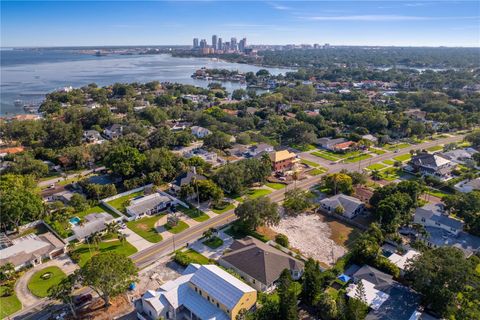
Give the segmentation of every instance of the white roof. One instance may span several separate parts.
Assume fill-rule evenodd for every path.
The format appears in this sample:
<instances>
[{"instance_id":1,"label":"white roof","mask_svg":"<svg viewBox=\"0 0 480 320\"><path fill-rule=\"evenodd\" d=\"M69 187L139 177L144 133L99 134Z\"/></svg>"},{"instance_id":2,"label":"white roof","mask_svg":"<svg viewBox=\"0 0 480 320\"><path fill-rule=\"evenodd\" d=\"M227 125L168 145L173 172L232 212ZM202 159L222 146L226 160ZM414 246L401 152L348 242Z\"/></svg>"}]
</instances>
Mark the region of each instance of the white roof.
<instances>
[{"instance_id":1,"label":"white roof","mask_svg":"<svg viewBox=\"0 0 480 320\"><path fill-rule=\"evenodd\" d=\"M215 265L202 265L200 269L195 273L191 280L192 283L206 292L216 300L231 309L236 305L241 297L246 293L256 291L254 289L230 274L219 267Z\"/></svg>"},{"instance_id":2,"label":"white roof","mask_svg":"<svg viewBox=\"0 0 480 320\"><path fill-rule=\"evenodd\" d=\"M375 285L367 281L362 279L361 281L365 289L365 297L366 301L365 301L368 306L374 310L378 310L383 303L389 298L389 295L381 291L374 288ZM356 298L356 292L357 284L352 284L348 285L347 291L347 295L351 298Z\"/></svg>"},{"instance_id":3,"label":"white roof","mask_svg":"<svg viewBox=\"0 0 480 320\"><path fill-rule=\"evenodd\" d=\"M400 255L395 253L389 256L388 259L390 261L402 270L404 270L406 266L409 259L411 259L420 254L420 253L415 250L408 250L404 255Z\"/></svg>"},{"instance_id":4,"label":"white roof","mask_svg":"<svg viewBox=\"0 0 480 320\"><path fill-rule=\"evenodd\" d=\"M4 259L23 253L29 254L34 252L40 249L51 245L47 242L39 238L35 235L30 235L21 238L13 240L13 245L0 250L1 258Z\"/></svg>"}]
</instances>

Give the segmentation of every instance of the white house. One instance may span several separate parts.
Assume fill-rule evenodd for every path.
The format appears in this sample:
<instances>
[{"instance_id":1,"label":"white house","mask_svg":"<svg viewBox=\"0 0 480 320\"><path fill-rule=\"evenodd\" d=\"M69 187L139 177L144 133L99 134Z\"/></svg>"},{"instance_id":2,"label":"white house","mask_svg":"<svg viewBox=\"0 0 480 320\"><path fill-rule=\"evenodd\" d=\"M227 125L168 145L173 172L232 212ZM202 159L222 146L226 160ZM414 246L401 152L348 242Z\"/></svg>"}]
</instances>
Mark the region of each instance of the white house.
<instances>
[{"instance_id":1,"label":"white house","mask_svg":"<svg viewBox=\"0 0 480 320\"><path fill-rule=\"evenodd\" d=\"M103 132L106 137L110 140L115 139L123 135L123 131L124 127L122 125L118 124L114 124L110 126L106 128L105 128Z\"/></svg>"},{"instance_id":2,"label":"white house","mask_svg":"<svg viewBox=\"0 0 480 320\"><path fill-rule=\"evenodd\" d=\"M179 202L174 198L165 193L156 192L152 194L135 199L131 200L129 206L126 207L126 212L131 216L139 217L146 215L153 215L176 205Z\"/></svg>"},{"instance_id":3,"label":"white house","mask_svg":"<svg viewBox=\"0 0 480 320\"><path fill-rule=\"evenodd\" d=\"M342 214L344 216L350 219L354 218L356 216L364 211L365 206L363 202L356 198L342 194L338 194L331 197L324 199L320 201L320 205L322 209L330 213L335 213L339 210ZM340 207L341 209L336 209Z\"/></svg>"},{"instance_id":4,"label":"white house","mask_svg":"<svg viewBox=\"0 0 480 320\"><path fill-rule=\"evenodd\" d=\"M431 227L440 228L453 234L457 235L463 228L464 223L461 221L453 218L444 212L442 205L439 204L435 205L430 203L416 209L414 216L414 223L420 224L426 227Z\"/></svg>"},{"instance_id":5,"label":"white house","mask_svg":"<svg viewBox=\"0 0 480 320\"><path fill-rule=\"evenodd\" d=\"M458 192L466 193L471 192L475 190L480 190L480 178L475 178L477 179L469 180L464 180L454 185L455 190L460 191Z\"/></svg>"},{"instance_id":6,"label":"white house","mask_svg":"<svg viewBox=\"0 0 480 320\"><path fill-rule=\"evenodd\" d=\"M198 138L203 138L212 133L211 131L203 127L197 126L192 126L191 129L192 134Z\"/></svg>"}]
</instances>

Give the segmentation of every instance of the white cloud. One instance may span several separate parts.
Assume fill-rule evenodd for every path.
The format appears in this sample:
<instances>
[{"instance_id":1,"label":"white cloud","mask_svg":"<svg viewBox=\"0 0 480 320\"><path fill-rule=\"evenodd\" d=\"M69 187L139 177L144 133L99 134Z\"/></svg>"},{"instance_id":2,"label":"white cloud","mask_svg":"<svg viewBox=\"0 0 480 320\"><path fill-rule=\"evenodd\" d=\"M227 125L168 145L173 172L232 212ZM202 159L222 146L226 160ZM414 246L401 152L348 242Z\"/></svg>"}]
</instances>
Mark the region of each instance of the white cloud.
<instances>
[{"instance_id":1,"label":"white cloud","mask_svg":"<svg viewBox=\"0 0 480 320\"><path fill-rule=\"evenodd\" d=\"M273 3L269 3L269 5L273 7L273 8L277 10L284 11L292 10L292 8L284 5L283 4Z\"/></svg>"}]
</instances>

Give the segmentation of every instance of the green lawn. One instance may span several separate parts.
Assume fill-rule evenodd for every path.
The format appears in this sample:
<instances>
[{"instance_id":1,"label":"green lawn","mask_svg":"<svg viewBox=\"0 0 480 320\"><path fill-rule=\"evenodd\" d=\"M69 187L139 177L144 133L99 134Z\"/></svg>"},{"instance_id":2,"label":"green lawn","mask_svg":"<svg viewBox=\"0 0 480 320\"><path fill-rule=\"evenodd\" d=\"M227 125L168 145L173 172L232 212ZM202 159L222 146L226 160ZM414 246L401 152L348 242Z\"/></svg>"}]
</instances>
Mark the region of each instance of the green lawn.
<instances>
[{"instance_id":1,"label":"green lawn","mask_svg":"<svg viewBox=\"0 0 480 320\"><path fill-rule=\"evenodd\" d=\"M195 251L191 249L187 249L189 250L183 251L182 250L181 254L184 255L190 259L191 259L191 263L204 264L209 264L210 262L208 258Z\"/></svg>"},{"instance_id":2,"label":"green lawn","mask_svg":"<svg viewBox=\"0 0 480 320\"><path fill-rule=\"evenodd\" d=\"M356 156L350 157L345 159L344 162L349 163L359 162L360 161L371 158L372 156L369 154L361 154Z\"/></svg>"},{"instance_id":3,"label":"green lawn","mask_svg":"<svg viewBox=\"0 0 480 320\"><path fill-rule=\"evenodd\" d=\"M158 220L162 218L163 215L155 215L155 216L140 218L142 219L131 221L126 223L127 227L142 237L146 240L150 242L155 243L162 241L162 236L157 232L155 228L155 224Z\"/></svg>"},{"instance_id":4,"label":"green lawn","mask_svg":"<svg viewBox=\"0 0 480 320\"><path fill-rule=\"evenodd\" d=\"M400 178L400 173L401 169L392 167L390 167L380 171L381 178L384 180L388 181L392 181L396 180Z\"/></svg>"},{"instance_id":5,"label":"green lawn","mask_svg":"<svg viewBox=\"0 0 480 320\"><path fill-rule=\"evenodd\" d=\"M386 153L386 151L379 149L370 147L368 150L373 153L378 154L376 155L381 155L385 153Z\"/></svg>"},{"instance_id":6,"label":"green lawn","mask_svg":"<svg viewBox=\"0 0 480 320\"><path fill-rule=\"evenodd\" d=\"M255 199L260 197L265 196L271 193L272 192L271 190L263 189L249 189L247 192L247 197L250 199Z\"/></svg>"},{"instance_id":7,"label":"green lawn","mask_svg":"<svg viewBox=\"0 0 480 320\"><path fill-rule=\"evenodd\" d=\"M450 195L450 194L437 189L429 188L424 192L426 193L433 196L440 198L443 198L445 196Z\"/></svg>"},{"instance_id":8,"label":"green lawn","mask_svg":"<svg viewBox=\"0 0 480 320\"><path fill-rule=\"evenodd\" d=\"M197 209L198 208L191 207L193 208L186 208L182 206L177 206L177 208L180 212L181 211L191 218L198 222L202 222L208 220L209 218L209 216L202 211Z\"/></svg>"},{"instance_id":9,"label":"green lawn","mask_svg":"<svg viewBox=\"0 0 480 320\"><path fill-rule=\"evenodd\" d=\"M386 144L383 148L390 151L395 151L393 150L405 148L410 146L410 144L408 143L400 143L398 144L393 144L395 145L390 144Z\"/></svg>"},{"instance_id":10,"label":"green lawn","mask_svg":"<svg viewBox=\"0 0 480 320\"><path fill-rule=\"evenodd\" d=\"M3 319L12 314L22 309L22 307L21 303L15 294L13 294L10 296L4 296L4 293L7 288L6 286L0 286L0 319Z\"/></svg>"},{"instance_id":11,"label":"green lawn","mask_svg":"<svg viewBox=\"0 0 480 320\"><path fill-rule=\"evenodd\" d=\"M165 229L174 234L177 234L189 228L189 225L186 223L182 221L179 221L176 226L172 227L169 227L168 224L166 224L164 225Z\"/></svg>"},{"instance_id":12,"label":"green lawn","mask_svg":"<svg viewBox=\"0 0 480 320\"><path fill-rule=\"evenodd\" d=\"M227 206L222 209L211 208L213 209L211 210L217 214L221 214L225 212L235 208L236 207L232 204L228 204Z\"/></svg>"},{"instance_id":13,"label":"green lawn","mask_svg":"<svg viewBox=\"0 0 480 320\"><path fill-rule=\"evenodd\" d=\"M427 147L427 151L434 152L438 151L443 150L443 146L439 145L435 146L432 147L428 148Z\"/></svg>"},{"instance_id":14,"label":"green lawn","mask_svg":"<svg viewBox=\"0 0 480 320\"><path fill-rule=\"evenodd\" d=\"M331 155L324 152L322 152L316 151L311 153L312 155L331 161L336 161L340 159L337 157L331 156Z\"/></svg>"},{"instance_id":15,"label":"green lawn","mask_svg":"<svg viewBox=\"0 0 480 320\"><path fill-rule=\"evenodd\" d=\"M394 165L395 161L388 159L389 160L384 160L383 163L389 165Z\"/></svg>"},{"instance_id":16,"label":"green lawn","mask_svg":"<svg viewBox=\"0 0 480 320\"><path fill-rule=\"evenodd\" d=\"M317 149L316 148L315 146L311 144L307 144L303 145L292 144L291 147L295 149L300 151L305 152L313 150Z\"/></svg>"},{"instance_id":17,"label":"green lawn","mask_svg":"<svg viewBox=\"0 0 480 320\"><path fill-rule=\"evenodd\" d=\"M137 252L137 249L132 245L126 241L122 244L118 239L113 241L101 242L98 247L98 251L94 244L87 244L85 243L78 246L74 251L78 253L80 256L78 263L81 266L85 265L85 264L92 256L97 254L101 252L113 252L129 256Z\"/></svg>"},{"instance_id":18,"label":"green lawn","mask_svg":"<svg viewBox=\"0 0 480 320\"><path fill-rule=\"evenodd\" d=\"M83 219L86 215L94 213L98 213L105 212L105 211L102 207L98 206L94 206L86 210L75 214L74 216L76 216L80 218L81 219Z\"/></svg>"},{"instance_id":19,"label":"green lawn","mask_svg":"<svg viewBox=\"0 0 480 320\"><path fill-rule=\"evenodd\" d=\"M378 163L374 163L376 164L373 164L367 167L367 169L372 170L380 170L386 167L385 165Z\"/></svg>"},{"instance_id":20,"label":"green lawn","mask_svg":"<svg viewBox=\"0 0 480 320\"><path fill-rule=\"evenodd\" d=\"M407 154L400 155L393 158L394 160L403 162L406 161L410 160L411 158L411 154L407 153Z\"/></svg>"},{"instance_id":21,"label":"green lawn","mask_svg":"<svg viewBox=\"0 0 480 320\"><path fill-rule=\"evenodd\" d=\"M314 169L313 169L309 171L308 170L308 174L312 175L313 176L319 175L329 170L327 170L323 168L316 168Z\"/></svg>"},{"instance_id":22,"label":"green lawn","mask_svg":"<svg viewBox=\"0 0 480 320\"><path fill-rule=\"evenodd\" d=\"M35 273L29 281L27 285L31 293L38 297L42 298L48 296L48 289L56 285L62 281L66 276L66 275L60 268L55 266L51 266L40 270ZM47 278L42 278L42 276L48 275L50 276Z\"/></svg>"},{"instance_id":23,"label":"green lawn","mask_svg":"<svg viewBox=\"0 0 480 320\"><path fill-rule=\"evenodd\" d=\"M265 185L273 189L278 190L282 189L286 187L287 186L281 183L266 183Z\"/></svg>"},{"instance_id":24,"label":"green lawn","mask_svg":"<svg viewBox=\"0 0 480 320\"><path fill-rule=\"evenodd\" d=\"M301 159L301 163L308 165L312 167L317 167L320 165L316 163L315 162L304 159Z\"/></svg>"},{"instance_id":25,"label":"green lawn","mask_svg":"<svg viewBox=\"0 0 480 320\"><path fill-rule=\"evenodd\" d=\"M215 249L223 245L223 240L218 237L215 236L210 239L203 241L203 245L204 244L212 249Z\"/></svg>"},{"instance_id":26,"label":"green lawn","mask_svg":"<svg viewBox=\"0 0 480 320\"><path fill-rule=\"evenodd\" d=\"M124 196L118 198L107 202L108 204L121 212L125 212L125 207L128 206L130 200L136 197L141 196L145 193L144 192L143 190Z\"/></svg>"}]
</instances>

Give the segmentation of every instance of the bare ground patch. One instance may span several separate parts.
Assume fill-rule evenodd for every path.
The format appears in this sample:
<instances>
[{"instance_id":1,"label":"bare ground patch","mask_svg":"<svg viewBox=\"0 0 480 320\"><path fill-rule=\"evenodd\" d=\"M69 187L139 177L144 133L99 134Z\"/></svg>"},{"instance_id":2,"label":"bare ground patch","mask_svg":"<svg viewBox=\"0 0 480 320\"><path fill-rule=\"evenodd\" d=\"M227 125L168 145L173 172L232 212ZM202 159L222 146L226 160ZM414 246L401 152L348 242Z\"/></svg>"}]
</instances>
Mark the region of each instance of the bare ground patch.
<instances>
[{"instance_id":1,"label":"bare ground patch","mask_svg":"<svg viewBox=\"0 0 480 320\"><path fill-rule=\"evenodd\" d=\"M324 265L332 266L336 260L345 254L347 250L343 245L348 238L349 226L344 226L340 223L336 221L328 222L324 220L325 218L317 214L302 214L295 217L286 217L281 220L278 226L272 227L275 232L287 235L291 246L301 251L305 256L314 258L319 261Z\"/></svg>"}]
</instances>

